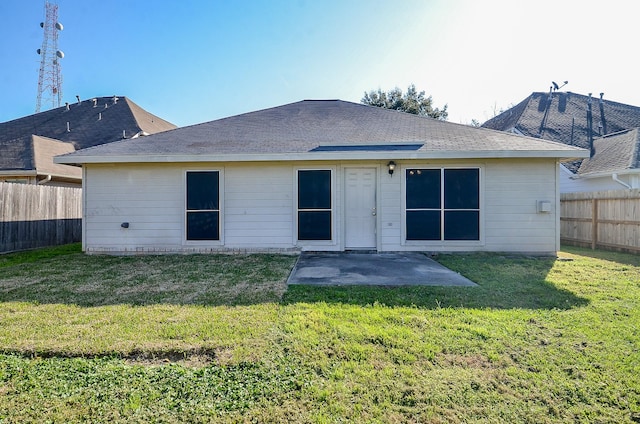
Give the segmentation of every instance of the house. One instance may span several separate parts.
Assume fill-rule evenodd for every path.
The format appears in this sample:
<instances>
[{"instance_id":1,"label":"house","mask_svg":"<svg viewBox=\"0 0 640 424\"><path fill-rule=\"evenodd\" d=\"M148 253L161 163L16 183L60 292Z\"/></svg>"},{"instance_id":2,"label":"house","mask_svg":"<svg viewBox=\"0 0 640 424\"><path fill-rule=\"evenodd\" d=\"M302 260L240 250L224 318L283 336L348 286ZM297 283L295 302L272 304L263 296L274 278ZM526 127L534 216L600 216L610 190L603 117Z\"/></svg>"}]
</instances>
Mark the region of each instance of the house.
<instances>
[{"instance_id":1,"label":"house","mask_svg":"<svg viewBox=\"0 0 640 424\"><path fill-rule=\"evenodd\" d=\"M76 167L53 163L54 156L84 148L111 142L125 138L132 138L176 128L174 125L146 111L127 98L115 97L100 97L81 101L61 107L9 121L0 124L0 181L80 187L81 183L81 171Z\"/></svg>"},{"instance_id":2,"label":"house","mask_svg":"<svg viewBox=\"0 0 640 424\"><path fill-rule=\"evenodd\" d=\"M87 253L140 253L242 251L338 251L353 250L396 251L500 251L554 254L559 248L559 160L588 157L588 150L540 139L463 125L339 100L307 100L168 131L135 140L126 140L92 147L54 158L57 164L82 164L84 193L83 246Z\"/></svg>"},{"instance_id":3,"label":"house","mask_svg":"<svg viewBox=\"0 0 640 424\"><path fill-rule=\"evenodd\" d=\"M593 150L593 158L561 162L560 187L561 192L576 192L610 190L640 187L637 175L640 171L640 166L637 160L637 140L633 140L629 130L640 127L640 107L604 100L602 92L598 100L591 97L569 92L551 91L547 93L535 92L518 104L484 123L482 127L545 139Z\"/></svg>"},{"instance_id":4,"label":"house","mask_svg":"<svg viewBox=\"0 0 640 424\"><path fill-rule=\"evenodd\" d=\"M586 183L588 190L573 190L577 191L590 191L631 188L640 188L640 128L635 128L604 136L594 140L594 148L596 153L590 158L584 159L574 177L574 187L580 188L580 184ZM612 187L611 181L618 185Z\"/></svg>"}]
</instances>

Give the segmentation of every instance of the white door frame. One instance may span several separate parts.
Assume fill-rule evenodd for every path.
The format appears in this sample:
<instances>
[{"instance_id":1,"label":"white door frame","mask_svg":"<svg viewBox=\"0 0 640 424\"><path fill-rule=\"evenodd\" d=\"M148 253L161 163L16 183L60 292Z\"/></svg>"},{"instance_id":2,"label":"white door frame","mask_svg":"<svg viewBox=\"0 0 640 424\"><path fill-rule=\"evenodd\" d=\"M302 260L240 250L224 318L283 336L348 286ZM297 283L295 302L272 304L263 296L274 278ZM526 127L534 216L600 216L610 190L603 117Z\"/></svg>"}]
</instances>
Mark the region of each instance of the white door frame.
<instances>
[{"instance_id":1,"label":"white door frame","mask_svg":"<svg viewBox=\"0 0 640 424\"><path fill-rule=\"evenodd\" d=\"M378 188L379 184L378 180L379 166L352 166L344 167L344 227L344 248L347 250L377 250L378 244ZM349 223L350 219L350 213L349 206L354 193L350 193L348 187L349 183L348 176L350 170L367 170L373 172L371 180L372 186L371 191L367 192L363 191L360 185L357 193L360 197L355 201L362 201L371 205L360 205L354 218L362 220L366 217L371 217L367 222L358 222L358 230L360 234L356 233L354 238L352 231L355 227ZM359 183L362 182L362 174L358 173ZM366 196L371 196L371 199L365 199Z\"/></svg>"}]
</instances>

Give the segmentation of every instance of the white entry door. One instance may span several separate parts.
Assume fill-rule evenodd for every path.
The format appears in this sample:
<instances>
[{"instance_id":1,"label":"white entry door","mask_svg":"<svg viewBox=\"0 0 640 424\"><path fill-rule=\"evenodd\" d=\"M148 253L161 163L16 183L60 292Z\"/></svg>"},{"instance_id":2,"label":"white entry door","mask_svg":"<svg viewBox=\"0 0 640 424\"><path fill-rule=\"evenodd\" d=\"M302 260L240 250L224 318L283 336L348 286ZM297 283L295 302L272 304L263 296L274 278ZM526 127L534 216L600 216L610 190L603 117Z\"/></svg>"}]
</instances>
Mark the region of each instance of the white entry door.
<instances>
[{"instance_id":1,"label":"white entry door","mask_svg":"<svg viewBox=\"0 0 640 424\"><path fill-rule=\"evenodd\" d=\"M345 248L350 249L376 249L376 224L377 220L376 201L376 168L345 168L345 223L346 227L345 236Z\"/></svg>"}]
</instances>

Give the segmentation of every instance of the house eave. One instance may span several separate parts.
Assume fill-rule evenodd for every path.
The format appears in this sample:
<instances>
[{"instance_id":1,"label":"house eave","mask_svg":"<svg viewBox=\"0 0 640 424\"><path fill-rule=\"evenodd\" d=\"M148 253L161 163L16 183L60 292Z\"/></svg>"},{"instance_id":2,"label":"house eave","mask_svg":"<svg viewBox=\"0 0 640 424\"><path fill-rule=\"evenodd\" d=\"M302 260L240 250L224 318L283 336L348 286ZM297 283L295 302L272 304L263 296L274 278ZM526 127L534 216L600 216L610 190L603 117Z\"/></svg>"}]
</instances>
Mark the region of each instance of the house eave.
<instances>
[{"instance_id":1,"label":"house eave","mask_svg":"<svg viewBox=\"0 0 640 424\"><path fill-rule=\"evenodd\" d=\"M640 174L640 169L635 168L633 169L626 169L613 171L601 172L597 172L585 174L576 174L572 179L587 179L609 177L609 178L613 175L629 175Z\"/></svg>"},{"instance_id":2,"label":"house eave","mask_svg":"<svg viewBox=\"0 0 640 424\"><path fill-rule=\"evenodd\" d=\"M536 151L526 150L446 151L417 151L405 152L391 151L361 152L319 152L255 154L172 154L140 155L123 155L77 156L73 154L54 157L54 163L72 165L97 163L164 163L207 162L273 162L306 161L384 160L471 159L524 158L549 158L558 159L581 158L589 157L589 151L581 149L579 150L552 150Z\"/></svg>"}]
</instances>

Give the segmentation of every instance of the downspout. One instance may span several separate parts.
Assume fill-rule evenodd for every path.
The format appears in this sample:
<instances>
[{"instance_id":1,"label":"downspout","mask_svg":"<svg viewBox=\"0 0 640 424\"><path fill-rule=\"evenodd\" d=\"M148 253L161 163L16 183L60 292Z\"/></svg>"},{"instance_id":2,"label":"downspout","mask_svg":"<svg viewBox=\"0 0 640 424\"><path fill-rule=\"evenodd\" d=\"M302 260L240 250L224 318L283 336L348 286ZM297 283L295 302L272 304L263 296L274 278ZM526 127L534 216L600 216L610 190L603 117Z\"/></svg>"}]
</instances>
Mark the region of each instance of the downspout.
<instances>
[{"instance_id":1,"label":"downspout","mask_svg":"<svg viewBox=\"0 0 640 424\"><path fill-rule=\"evenodd\" d=\"M50 182L52 178L52 177L51 173L44 178L44 179L37 182L38 185L41 185L46 184Z\"/></svg>"},{"instance_id":2,"label":"downspout","mask_svg":"<svg viewBox=\"0 0 640 424\"><path fill-rule=\"evenodd\" d=\"M612 174L612 179L616 182L624 186L628 189L632 189L631 185L630 185L623 181L619 179L617 172Z\"/></svg>"}]
</instances>

